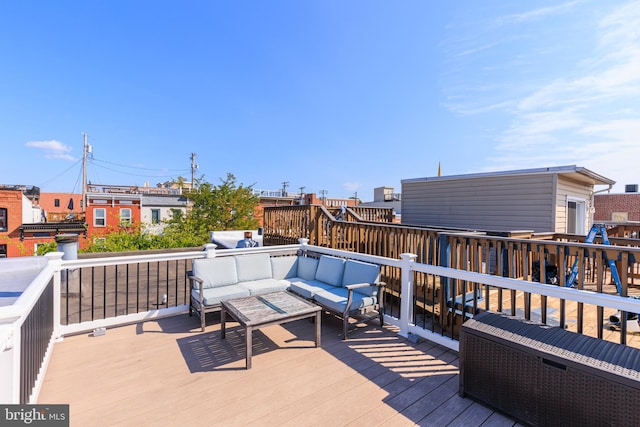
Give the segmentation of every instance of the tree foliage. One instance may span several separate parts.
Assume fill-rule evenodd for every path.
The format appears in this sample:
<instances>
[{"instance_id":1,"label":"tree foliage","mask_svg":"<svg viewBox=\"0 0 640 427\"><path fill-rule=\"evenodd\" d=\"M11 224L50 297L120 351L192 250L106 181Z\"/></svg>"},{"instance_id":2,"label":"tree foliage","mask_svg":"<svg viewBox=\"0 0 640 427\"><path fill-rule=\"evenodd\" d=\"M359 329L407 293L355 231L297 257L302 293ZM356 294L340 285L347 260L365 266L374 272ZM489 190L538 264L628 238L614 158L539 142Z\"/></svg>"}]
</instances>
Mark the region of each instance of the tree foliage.
<instances>
[{"instance_id":1,"label":"tree foliage","mask_svg":"<svg viewBox=\"0 0 640 427\"><path fill-rule=\"evenodd\" d=\"M258 220L254 218L254 211L259 202L259 198L253 194L251 186L238 185L234 174L228 173L226 179L221 181L220 185L214 186L206 182L200 184L197 192L189 194L191 206L186 216L178 215L169 222L167 231L179 235L186 234L196 236L204 243L208 241L210 231L219 231L241 229L250 229L257 228L259 224Z\"/></svg>"},{"instance_id":2,"label":"tree foliage","mask_svg":"<svg viewBox=\"0 0 640 427\"><path fill-rule=\"evenodd\" d=\"M215 186L201 180L198 190L189 193L189 207L186 214L179 210L175 210L172 218L163 222L164 228L162 234L153 234L146 231L146 227L140 224L135 225L125 228L115 228L83 252L111 252L189 247L197 247L209 242L209 235L211 231L218 231L240 229L253 229L258 227L259 223L254 217L254 211L259 202L259 198L253 194L251 186L238 185L234 176L228 172L226 179L221 181L221 185Z\"/></svg>"}]
</instances>

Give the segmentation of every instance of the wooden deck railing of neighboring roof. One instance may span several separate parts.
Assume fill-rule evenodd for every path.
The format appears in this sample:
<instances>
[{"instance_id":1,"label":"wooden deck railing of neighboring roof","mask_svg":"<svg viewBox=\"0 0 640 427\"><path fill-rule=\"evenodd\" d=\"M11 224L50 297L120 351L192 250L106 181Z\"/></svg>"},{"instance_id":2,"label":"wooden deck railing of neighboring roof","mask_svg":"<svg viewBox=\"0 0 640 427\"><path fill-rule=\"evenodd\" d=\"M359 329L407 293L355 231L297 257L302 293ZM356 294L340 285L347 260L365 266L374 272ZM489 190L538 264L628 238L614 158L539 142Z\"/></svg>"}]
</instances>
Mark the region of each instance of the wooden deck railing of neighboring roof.
<instances>
[{"instance_id":1,"label":"wooden deck railing of neighboring roof","mask_svg":"<svg viewBox=\"0 0 640 427\"><path fill-rule=\"evenodd\" d=\"M524 280L546 282L547 269L557 269L557 285L564 288L570 270L576 263L579 273L573 287L594 292L630 296L640 296L640 240L627 238L610 237L610 245L584 244L585 236L547 233L538 235L525 231L503 232L478 232L440 228L416 227L384 223L356 221L353 215L338 221L325 207L313 206L277 207L265 209L265 245L291 243L300 237L306 238L314 245L397 259L404 253L417 254L416 262ZM432 277L416 275L414 311L418 317L438 319L438 323L446 329L454 322L445 318L449 312L446 308L447 300L471 292L475 284L458 280L453 288L449 282L444 286ZM400 278L393 272L383 270L389 295L399 302L401 290ZM506 306L515 311L515 294L511 292L504 296L501 291L494 298L497 302L496 308L500 311ZM617 260L617 268L620 278L620 289L612 284L607 259ZM558 308L561 322L566 318L566 308L562 305ZM583 307L578 307L578 315L583 317ZM390 304L391 315L398 304ZM578 331L582 330L582 323L578 321Z\"/></svg>"}]
</instances>

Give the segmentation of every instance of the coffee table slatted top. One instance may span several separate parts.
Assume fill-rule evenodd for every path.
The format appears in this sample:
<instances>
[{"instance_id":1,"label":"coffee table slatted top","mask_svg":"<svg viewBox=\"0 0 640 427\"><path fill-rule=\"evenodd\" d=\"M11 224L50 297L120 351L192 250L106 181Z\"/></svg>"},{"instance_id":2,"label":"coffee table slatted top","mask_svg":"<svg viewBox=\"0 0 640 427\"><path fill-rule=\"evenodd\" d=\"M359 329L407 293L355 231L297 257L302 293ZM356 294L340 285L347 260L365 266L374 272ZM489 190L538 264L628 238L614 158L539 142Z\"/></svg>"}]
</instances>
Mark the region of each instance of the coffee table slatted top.
<instances>
[{"instance_id":1,"label":"coffee table slatted top","mask_svg":"<svg viewBox=\"0 0 640 427\"><path fill-rule=\"evenodd\" d=\"M280 320L286 318L318 312L322 308L288 292L276 292L259 296L254 296L226 301L222 303L231 316L245 326L255 326Z\"/></svg>"}]
</instances>

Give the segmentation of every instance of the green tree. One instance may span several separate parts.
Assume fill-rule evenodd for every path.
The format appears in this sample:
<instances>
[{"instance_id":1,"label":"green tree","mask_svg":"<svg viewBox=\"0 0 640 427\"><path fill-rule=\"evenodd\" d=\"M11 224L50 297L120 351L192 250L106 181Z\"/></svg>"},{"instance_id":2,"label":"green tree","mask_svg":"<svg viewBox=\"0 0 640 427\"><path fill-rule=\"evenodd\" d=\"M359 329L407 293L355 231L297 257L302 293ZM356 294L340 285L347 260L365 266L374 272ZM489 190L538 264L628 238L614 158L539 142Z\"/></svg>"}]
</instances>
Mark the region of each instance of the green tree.
<instances>
[{"instance_id":1,"label":"green tree","mask_svg":"<svg viewBox=\"0 0 640 427\"><path fill-rule=\"evenodd\" d=\"M191 206L186 216L177 215L169 222L168 233L174 233L178 236L187 235L196 236L202 244L208 241L210 231L218 231L240 229L252 229L258 227L259 223L254 216L255 209L259 202L259 197L253 194L252 186L238 185L235 176L227 172L226 180L221 180L221 185L215 186L203 181L196 192L189 194Z\"/></svg>"}]
</instances>

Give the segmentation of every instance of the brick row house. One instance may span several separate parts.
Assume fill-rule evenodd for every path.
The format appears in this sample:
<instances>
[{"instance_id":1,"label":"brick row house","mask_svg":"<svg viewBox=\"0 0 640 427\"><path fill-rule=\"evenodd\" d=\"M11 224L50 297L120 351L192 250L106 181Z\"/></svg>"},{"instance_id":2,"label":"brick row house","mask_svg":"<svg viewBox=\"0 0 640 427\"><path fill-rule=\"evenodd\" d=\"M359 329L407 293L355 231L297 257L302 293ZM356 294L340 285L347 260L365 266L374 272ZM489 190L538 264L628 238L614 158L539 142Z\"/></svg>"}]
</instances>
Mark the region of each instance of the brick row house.
<instances>
[{"instance_id":1,"label":"brick row house","mask_svg":"<svg viewBox=\"0 0 640 427\"><path fill-rule=\"evenodd\" d=\"M90 243L95 243L96 239L103 238L106 234L123 229L130 229L140 223L141 219L141 215L140 211L142 198L141 194L126 190L119 186L94 186L86 193L86 221L88 233L90 237Z\"/></svg>"},{"instance_id":2,"label":"brick row house","mask_svg":"<svg viewBox=\"0 0 640 427\"><path fill-rule=\"evenodd\" d=\"M8 257L29 256L35 254L39 245L55 242L56 236L64 234L72 234L84 238L86 231L83 220L78 220L70 215L73 212L67 212L64 219L57 221L49 221L46 212L42 207L42 195L38 187L19 185L0 185L0 258Z\"/></svg>"}]
</instances>

